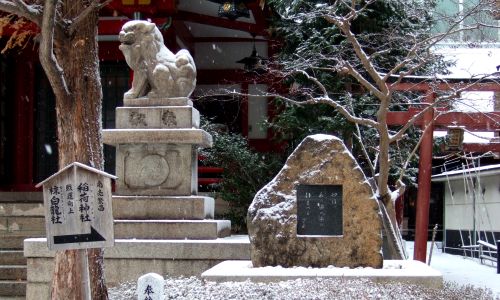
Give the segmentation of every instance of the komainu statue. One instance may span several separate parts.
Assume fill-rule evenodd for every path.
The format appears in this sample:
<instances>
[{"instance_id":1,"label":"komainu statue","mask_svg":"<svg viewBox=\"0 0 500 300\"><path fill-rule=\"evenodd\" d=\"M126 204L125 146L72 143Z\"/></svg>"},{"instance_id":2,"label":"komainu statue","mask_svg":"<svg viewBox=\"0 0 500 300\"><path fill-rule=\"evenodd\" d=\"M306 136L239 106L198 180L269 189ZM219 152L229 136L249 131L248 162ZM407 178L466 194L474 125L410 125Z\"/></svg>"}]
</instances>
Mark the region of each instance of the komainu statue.
<instances>
[{"instance_id":1,"label":"komainu statue","mask_svg":"<svg viewBox=\"0 0 500 300\"><path fill-rule=\"evenodd\" d=\"M162 35L154 23L143 21L131 21L124 24L118 38L122 44L118 47L123 53L126 59L127 64L134 70L134 75L132 87L129 91L125 93L124 98L129 99L141 98L147 95L150 98L161 98L188 97L194 90L196 83L196 69L193 58L187 50L181 50L175 55L165 47Z\"/></svg>"}]
</instances>

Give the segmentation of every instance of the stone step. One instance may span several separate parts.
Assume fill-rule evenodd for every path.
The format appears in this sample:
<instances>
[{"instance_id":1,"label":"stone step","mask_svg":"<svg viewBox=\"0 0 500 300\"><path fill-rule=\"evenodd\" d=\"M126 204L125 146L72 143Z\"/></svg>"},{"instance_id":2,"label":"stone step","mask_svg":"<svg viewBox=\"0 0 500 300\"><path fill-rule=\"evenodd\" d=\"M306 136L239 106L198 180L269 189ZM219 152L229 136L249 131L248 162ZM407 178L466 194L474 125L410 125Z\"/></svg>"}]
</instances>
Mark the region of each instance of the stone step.
<instances>
[{"instance_id":1,"label":"stone step","mask_svg":"<svg viewBox=\"0 0 500 300\"><path fill-rule=\"evenodd\" d=\"M14 232L0 231L0 250L15 249L23 249L24 239L30 238L41 237L45 237L45 231L18 231Z\"/></svg>"},{"instance_id":2,"label":"stone step","mask_svg":"<svg viewBox=\"0 0 500 300\"><path fill-rule=\"evenodd\" d=\"M15 280L13 281L26 280L27 278L27 267L26 265L22 266L18 265L0 265L0 280Z\"/></svg>"},{"instance_id":3,"label":"stone step","mask_svg":"<svg viewBox=\"0 0 500 300\"><path fill-rule=\"evenodd\" d=\"M0 280L0 281L0 296L25 296L26 294L26 290L27 282L25 281L2 280Z\"/></svg>"},{"instance_id":4,"label":"stone step","mask_svg":"<svg viewBox=\"0 0 500 300\"><path fill-rule=\"evenodd\" d=\"M0 265L26 265L27 261L27 260L24 256L23 250L0 250Z\"/></svg>"},{"instance_id":5,"label":"stone step","mask_svg":"<svg viewBox=\"0 0 500 300\"><path fill-rule=\"evenodd\" d=\"M39 230L45 228L45 217L33 217L11 216L0 216L0 231L5 230L13 232L14 231L28 231Z\"/></svg>"},{"instance_id":6,"label":"stone step","mask_svg":"<svg viewBox=\"0 0 500 300\"><path fill-rule=\"evenodd\" d=\"M0 203L43 203L43 195L41 191L37 192L0 192Z\"/></svg>"},{"instance_id":7,"label":"stone step","mask_svg":"<svg viewBox=\"0 0 500 300\"><path fill-rule=\"evenodd\" d=\"M113 213L114 219L133 220L163 220L167 219L176 220L197 220L212 219L214 216L214 199L209 197L195 196L188 196L166 197L159 196L155 197L141 196L113 196Z\"/></svg>"},{"instance_id":8,"label":"stone step","mask_svg":"<svg viewBox=\"0 0 500 300\"><path fill-rule=\"evenodd\" d=\"M0 202L0 216L8 216L43 217L45 213L43 205L43 201L38 201L34 203L32 202ZM0 196L1 197L2 192Z\"/></svg>"},{"instance_id":9,"label":"stone step","mask_svg":"<svg viewBox=\"0 0 500 300\"><path fill-rule=\"evenodd\" d=\"M215 239L230 236L231 222L227 220L140 220L115 220L114 229L115 239L196 239Z\"/></svg>"}]
</instances>

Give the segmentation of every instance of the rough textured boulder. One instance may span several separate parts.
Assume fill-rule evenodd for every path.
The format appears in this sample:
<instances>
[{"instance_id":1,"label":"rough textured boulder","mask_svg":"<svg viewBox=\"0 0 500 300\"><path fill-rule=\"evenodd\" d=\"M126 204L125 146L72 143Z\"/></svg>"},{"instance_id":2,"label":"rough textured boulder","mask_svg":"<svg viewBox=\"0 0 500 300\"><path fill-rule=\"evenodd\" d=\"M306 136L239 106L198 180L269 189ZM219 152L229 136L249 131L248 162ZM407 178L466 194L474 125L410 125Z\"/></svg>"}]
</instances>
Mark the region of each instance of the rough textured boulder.
<instances>
[{"instance_id":1,"label":"rough textured boulder","mask_svg":"<svg viewBox=\"0 0 500 300\"><path fill-rule=\"evenodd\" d=\"M300 266L324 267L331 265L338 267L368 267L381 268L383 264L382 248L382 218L377 201L365 176L357 163L340 139L333 136L319 134L306 137L288 159L286 164L276 177L257 193L248 211L248 224L251 246L251 257L254 267L271 266L280 265L284 267ZM298 185L343 185L343 236L297 236L297 210L296 187Z\"/></svg>"}]
</instances>

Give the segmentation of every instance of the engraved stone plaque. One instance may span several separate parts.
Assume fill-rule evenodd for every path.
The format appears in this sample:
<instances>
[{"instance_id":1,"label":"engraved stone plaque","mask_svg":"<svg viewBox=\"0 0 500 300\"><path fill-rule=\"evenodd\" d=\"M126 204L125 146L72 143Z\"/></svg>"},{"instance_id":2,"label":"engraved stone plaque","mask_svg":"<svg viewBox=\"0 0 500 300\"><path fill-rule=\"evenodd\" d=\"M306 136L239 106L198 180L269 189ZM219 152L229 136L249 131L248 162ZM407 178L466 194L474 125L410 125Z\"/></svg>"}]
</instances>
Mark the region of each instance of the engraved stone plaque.
<instances>
[{"instance_id":1,"label":"engraved stone plaque","mask_svg":"<svg viewBox=\"0 0 500 300\"><path fill-rule=\"evenodd\" d=\"M197 162L195 159L196 148L191 145L159 144L120 144L117 148L117 158L116 173L119 177L116 183L116 195L187 195L196 194L196 182L193 178L197 175Z\"/></svg>"},{"instance_id":2,"label":"engraved stone plaque","mask_svg":"<svg viewBox=\"0 0 500 300\"><path fill-rule=\"evenodd\" d=\"M140 173L140 177L144 184L148 186L158 186L162 184L167 178L170 172L168 164L164 157L156 154L148 155L141 159L139 164L141 168Z\"/></svg>"},{"instance_id":3,"label":"engraved stone plaque","mask_svg":"<svg viewBox=\"0 0 500 300\"><path fill-rule=\"evenodd\" d=\"M297 217L298 221L297 228L297 235L343 235L343 216L342 193L342 185L297 185Z\"/></svg>"}]
</instances>

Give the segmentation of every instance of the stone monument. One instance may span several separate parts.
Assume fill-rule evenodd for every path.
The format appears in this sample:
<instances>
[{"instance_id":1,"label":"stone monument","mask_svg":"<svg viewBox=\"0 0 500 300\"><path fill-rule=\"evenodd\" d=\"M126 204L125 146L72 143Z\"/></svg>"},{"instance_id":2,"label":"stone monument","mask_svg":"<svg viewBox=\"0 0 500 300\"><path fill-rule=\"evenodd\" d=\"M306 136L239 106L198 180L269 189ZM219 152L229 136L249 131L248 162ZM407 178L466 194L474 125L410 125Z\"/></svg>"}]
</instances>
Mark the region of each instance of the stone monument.
<instances>
[{"instance_id":1,"label":"stone monument","mask_svg":"<svg viewBox=\"0 0 500 300\"><path fill-rule=\"evenodd\" d=\"M175 55L164 46L162 36L155 24L144 21L130 21L124 25L119 36L121 43L120 48L123 52L127 62L134 71L134 77L131 90L124 94L124 107L116 108L116 129L103 130L103 142L116 147L116 187L113 199L115 224L115 238L122 239L138 238L145 239L214 239L230 235L230 221L213 220L214 210L214 198L197 196L197 147L211 147L212 139L210 135L199 128L199 112L192 106L192 102L188 97L193 92L196 81L196 69L193 59L187 50L181 50Z\"/></svg>"},{"instance_id":2,"label":"stone monument","mask_svg":"<svg viewBox=\"0 0 500 300\"><path fill-rule=\"evenodd\" d=\"M383 264L382 248L382 218L377 201L368 182L356 161L340 139L333 136L318 134L306 138L289 157L285 165L275 178L257 193L249 209L248 216L248 224L251 246L251 256L253 267L274 266L291 267L295 266L310 267L326 267L330 265L337 267L366 267L381 268Z\"/></svg>"},{"instance_id":3,"label":"stone monument","mask_svg":"<svg viewBox=\"0 0 500 300\"><path fill-rule=\"evenodd\" d=\"M212 143L211 135L199 128L199 114L189 98L196 84L196 67L189 52L182 50L173 55L163 44L162 35L153 23L142 21L132 21L125 24L119 37L122 43L120 47L134 72L133 88L124 95L124 107L116 108L116 129L102 130L103 142L116 147L116 179L115 193L112 198L114 225L115 246L105 251L105 274L107 287L111 287L130 280L136 280L144 274L152 272L166 276L199 276L202 272L227 259L250 259L249 240L244 236L230 236L231 221L225 220L214 220L214 198L197 195L197 146L210 147ZM24 249L28 264L27 300L49 299L54 265L54 251L48 251L46 239L26 239ZM155 299L156 290L152 285L150 290L146 285L141 296Z\"/></svg>"},{"instance_id":4,"label":"stone monument","mask_svg":"<svg viewBox=\"0 0 500 300\"><path fill-rule=\"evenodd\" d=\"M164 279L161 275L154 273L149 273L142 276L138 279L137 290L137 300L164 300Z\"/></svg>"}]
</instances>

